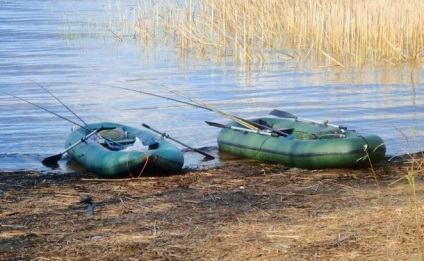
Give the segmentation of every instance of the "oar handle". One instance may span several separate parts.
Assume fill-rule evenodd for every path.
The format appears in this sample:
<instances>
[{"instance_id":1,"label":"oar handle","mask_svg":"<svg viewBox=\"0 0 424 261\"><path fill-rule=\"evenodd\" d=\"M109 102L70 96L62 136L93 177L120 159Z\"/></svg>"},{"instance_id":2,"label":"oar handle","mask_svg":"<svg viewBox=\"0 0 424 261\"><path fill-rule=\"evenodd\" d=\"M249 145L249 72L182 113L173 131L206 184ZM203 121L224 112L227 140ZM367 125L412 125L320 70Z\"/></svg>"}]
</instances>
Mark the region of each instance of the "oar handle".
<instances>
[{"instance_id":1,"label":"oar handle","mask_svg":"<svg viewBox=\"0 0 424 261\"><path fill-rule=\"evenodd\" d=\"M330 124L327 122L320 122L313 120L299 117L288 112L282 111L278 109L275 109L269 113L271 115L282 118L291 118L300 121L309 122L317 124L319 124L336 128L343 130L347 130L347 127L331 124Z\"/></svg>"},{"instance_id":2,"label":"oar handle","mask_svg":"<svg viewBox=\"0 0 424 261\"><path fill-rule=\"evenodd\" d=\"M78 142L76 142L72 145L70 147L66 148L67 149L63 152L61 153L63 154L76 146L81 143L86 141L89 138L95 134L103 130L107 129L109 129L102 126L99 128L94 130L85 136L81 138Z\"/></svg>"},{"instance_id":3,"label":"oar handle","mask_svg":"<svg viewBox=\"0 0 424 261\"><path fill-rule=\"evenodd\" d=\"M318 122L310 119L298 117L297 117L294 119L301 121L312 122L318 124L325 125L323 126L328 126L336 128L343 130L347 130L347 127L331 124L327 122Z\"/></svg>"},{"instance_id":4,"label":"oar handle","mask_svg":"<svg viewBox=\"0 0 424 261\"><path fill-rule=\"evenodd\" d=\"M174 141L190 149L191 150L203 155L206 157L213 159L215 158L211 155L199 150L181 142L169 136L168 134L160 132L161 131L156 130L148 125L144 123L142 123L142 126L151 130L159 134L164 137Z\"/></svg>"},{"instance_id":5,"label":"oar handle","mask_svg":"<svg viewBox=\"0 0 424 261\"><path fill-rule=\"evenodd\" d=\"M272 127L265 125L252 121L248 120L243 120L251 124L260 129L266 129L272 132L273 133L278 134L274 136L279 136L279 135L283 136L287 136L290 135L282 131L275 129Z\"/></svg>"},{"instance_id":6,"label":"oar handle","mask_svg":"<svg viewBox=\"0 0 424 261\"><path fill-rule=\"evenodd\" d=\"M274 132L256 131L251 129L240 127L234 126L230 126L218 123L207 121L205 121L208 125L216 127L221 128L231 129L246 132L255 133L257 134L270 136L277 137L280 135ZM286 132L284 136L288 136L288 134Z\"/></svg>"},{"instance_id":7,"label":"oar handle","mask_svg":"<svg viewBox=\"0 0 424 261\"><path fill-rule=\"evenodd\" d=\"M247 132L255 133L263 135L272 136L276 136L276 137L280 135L271 132L257 131L250 129L234 126L228 126L228 128L235 130L237 130Z\"/></svg>"},{"instance_id":8,"label":"oar handle","mask_svg":"<svg viewBox=\"0 0 424 261\"><path fill-rule=\"evenodd\" d=\"M56 166L62 155L76 146L85 141L91 136L105 129L109 129L102 126L101 127L95 130L83 137L78 141L73 144L67 148L62 152L58 154L48 157L43 160L42 159L42 164L49 167Z\"/></svg>"}]
</instances>

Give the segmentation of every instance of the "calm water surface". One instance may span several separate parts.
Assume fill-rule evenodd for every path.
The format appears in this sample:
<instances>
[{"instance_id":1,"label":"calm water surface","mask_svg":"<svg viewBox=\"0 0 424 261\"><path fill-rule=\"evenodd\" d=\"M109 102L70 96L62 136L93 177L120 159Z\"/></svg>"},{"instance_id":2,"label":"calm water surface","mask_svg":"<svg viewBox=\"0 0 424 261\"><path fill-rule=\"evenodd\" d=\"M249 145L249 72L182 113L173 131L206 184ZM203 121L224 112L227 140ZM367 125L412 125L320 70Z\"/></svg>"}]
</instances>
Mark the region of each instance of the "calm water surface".
<instances>
[{"instance_id":1,"label":"calm water surface","mask_svg":"<svg viewBox=\"0 0 424 261\"><path fill-rule=\"evenodd\" d=\"M364 132L378 134L387 142L388 154L395 155L422 150L424 125L424 95L421 70L393 68L376 72L345 72L319 66L316 70L306 70L278 58L266 66L254 65L248 73L234 66L231 60L218 62L213 56L202 59L180 60L178 50L169 47L141 48L138 42L130 37L120 43L106 27L108 16L105 1L0 1L0 90L19 96L76 122L81 122L61 104L38 86L43 85L86 122L110 121L135 126L146 123L193 147L213 147L209 152L221 157L214 161L204 162L202 156L186 151L186 166L205 166L226 161L216 150L216 137L219 129L206 125L204 121L228 122L228 120L211 112L166 100L109 87L100 84L106 84L135 89L180 99L182 98L144 80L167 86L210 104L226 112L245 118L266 115L275 108L287 111L302 117L331 122ZM64 142L73 124L16 98L0 93L0 171L30 170L61 173L75 171L76 167L69 163L65 155L59 163L61 168L54 170L45 167L39 162L44 158L64 151Z\"/></svg>"}]
</instances>

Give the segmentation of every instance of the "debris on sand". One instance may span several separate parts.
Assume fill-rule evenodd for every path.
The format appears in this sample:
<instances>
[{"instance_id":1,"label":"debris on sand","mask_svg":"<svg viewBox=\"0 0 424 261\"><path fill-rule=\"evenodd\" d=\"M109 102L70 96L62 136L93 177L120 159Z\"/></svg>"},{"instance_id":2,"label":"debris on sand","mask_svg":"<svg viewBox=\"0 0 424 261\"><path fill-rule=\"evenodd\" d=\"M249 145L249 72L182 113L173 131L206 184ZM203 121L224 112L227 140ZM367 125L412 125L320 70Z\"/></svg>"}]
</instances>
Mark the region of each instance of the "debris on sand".
<instances>
[{"instance_id":1,"label":"debris on sand","mask_svg":"<svg viewBox=\"0 0 424 261\"><path fill-rule=\"evenodd\" d=\"M410 165L406 160L393 163L384 163L372 169L352 170L341 169L316 171L286 168L282 166L249 162L233 162L220 167L203 170L187 171L180 175L161 177L144 177L133 180L119 181L96 181L96 177L85 174L54 175L33 173L0 173L0 180L0 260L54 259L75 260L87 259L106 260L116 259L133 260L169 259L174 260L312 260L342 260L355 259L384 260L388 259L401 260L422 259L423 231L424 218L422 205L424 192L423 179L418 175L413 186L404 178Z\"/></svg>"}]
</instances>

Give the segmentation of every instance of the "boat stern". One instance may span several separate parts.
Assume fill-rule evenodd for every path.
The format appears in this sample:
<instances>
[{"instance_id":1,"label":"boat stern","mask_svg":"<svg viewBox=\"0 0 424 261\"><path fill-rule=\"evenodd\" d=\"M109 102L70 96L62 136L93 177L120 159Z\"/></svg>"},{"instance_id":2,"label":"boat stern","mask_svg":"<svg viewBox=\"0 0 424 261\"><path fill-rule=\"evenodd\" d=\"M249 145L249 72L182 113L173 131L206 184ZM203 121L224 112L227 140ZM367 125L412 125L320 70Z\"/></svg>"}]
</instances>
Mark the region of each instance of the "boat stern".
<instances>
[{"instance_id":1,"label":"boat stern","mask_svg":"<svg viewBox=\"0 0 424 261\"><path fill-rule=\"evenodd\" d=\"M367 162L376 163L384 158L386 153L386 146L384 140L380 137L376 135L364 135L362 134L358 136L363 139L365 143L364 146L364 150L366 153L365 157L362 160Z\"/></svg>"}]
</instances>

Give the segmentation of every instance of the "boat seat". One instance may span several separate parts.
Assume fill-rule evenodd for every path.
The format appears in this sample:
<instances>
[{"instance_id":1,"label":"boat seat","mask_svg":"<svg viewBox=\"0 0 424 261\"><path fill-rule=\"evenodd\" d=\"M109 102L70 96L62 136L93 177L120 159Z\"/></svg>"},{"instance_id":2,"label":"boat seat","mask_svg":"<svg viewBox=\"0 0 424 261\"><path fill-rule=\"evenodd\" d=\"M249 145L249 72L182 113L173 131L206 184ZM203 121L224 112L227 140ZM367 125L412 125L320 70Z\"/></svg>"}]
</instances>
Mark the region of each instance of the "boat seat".
<instances>
[{"instance_id":1,"label":"boat seat","mask_svg":"<svg viewBox=\"0 0 424 261\"><path fill-rule=\"evenodd\" d=\"M293 133L294 129L295 128L287 128L283 129L278 129L276 130L290 135Z\"/></svg>"},{"instance_id":2,"label":"boat seat","mask_svg":"<svg viewBox=\"0 0 424 261\"><path fill-rule=\"evenodd\" d=\"M119 140L113 141L113 143L118 143L116 144L124 145L133 144L135 141L135 139L123 139Z\"/></svg>"},{"instance_id":3,"label":"boat seat","mask_svg":"<svg viewBox=\"0 0 424 261\"><path fill-rule=\"evenodd\" d=\"M148 149L151 150L157 149L159 147L159 143L152 137L148 137L144 139L143 138L142 143L143 145L148 146Z\"/></svg>"},{"instance_id":4,"label":"boat seat","mask_svg":"<svg viewBox=\"0 0 424 261\"><path fill-rule=\"evenodd\" d=\"M135 139L131 139L113 140L107 140L103 139L98 143L112 150L120 150L124 148L124 146L132 144L135 142Z\"/></svg>"},{"instance_id":5,"label":"boat seat","mask_svg":"<svg viewBox=\"0 0 424 261\"><path fill-rule=\"evenodd\" d=\"M119 140L128 139L127 134L123 128L121 127L117 127L113 129L105 130L101 131L98 133L100 137L110 140L116 141Z\"/></svg>"},{"instance_id":6,"label":"boat seat","mask_svg":"<svg viewBox=\"0 0 424 261\"><path fill-rule=\"evenodd\" d=\"M113 144L118 145L126 145L133 144L135 141L135 139L129 139L115 140L107 139L109 140L104 139L100 139L102 140L99 140L99 143L103 145Z\"/></svg>"}]
</instances>

